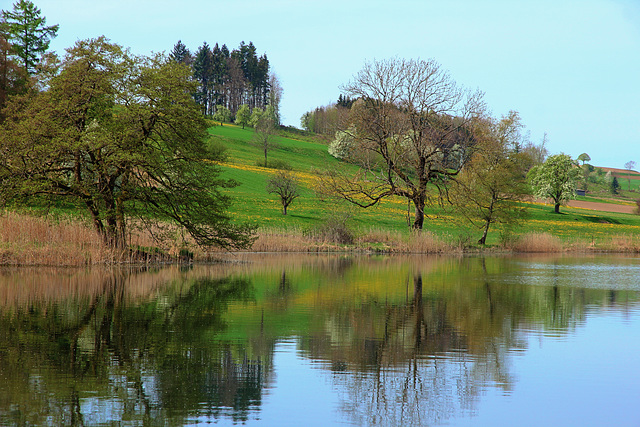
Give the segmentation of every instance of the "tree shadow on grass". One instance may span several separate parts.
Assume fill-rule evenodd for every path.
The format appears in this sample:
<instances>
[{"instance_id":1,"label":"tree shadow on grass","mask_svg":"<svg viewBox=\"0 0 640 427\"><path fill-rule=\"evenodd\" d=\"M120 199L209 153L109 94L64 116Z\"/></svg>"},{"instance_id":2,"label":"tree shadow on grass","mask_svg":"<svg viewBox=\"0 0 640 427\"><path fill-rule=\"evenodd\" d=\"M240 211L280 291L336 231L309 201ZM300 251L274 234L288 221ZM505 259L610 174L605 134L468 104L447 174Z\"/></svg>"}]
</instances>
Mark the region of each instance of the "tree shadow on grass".
<instances>
[{"instance_id":1,"label":"tree shadow on grass","mask_svg":"<svg viewBox=\"0 0 640 427\"><path fill-rule=\"evenodd\" d=\"M579 218L583 221L594 223L607 224L620 224L620 220L616 219L606 216L582 216Z\"/></svg>"}]
</instances>

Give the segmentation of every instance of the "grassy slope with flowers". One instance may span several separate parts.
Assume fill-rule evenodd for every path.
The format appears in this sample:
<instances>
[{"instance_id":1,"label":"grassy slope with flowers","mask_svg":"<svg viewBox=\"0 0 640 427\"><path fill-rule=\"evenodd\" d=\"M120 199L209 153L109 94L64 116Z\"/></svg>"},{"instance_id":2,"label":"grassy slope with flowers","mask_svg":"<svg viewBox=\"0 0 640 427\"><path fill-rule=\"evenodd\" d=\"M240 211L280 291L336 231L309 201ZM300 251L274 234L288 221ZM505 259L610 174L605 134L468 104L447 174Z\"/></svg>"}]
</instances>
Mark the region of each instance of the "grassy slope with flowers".
<instances>
[{"instance_id":1,"label":"grassy slope with flowers","mask_svg":"<svg viewBox=\"0 0 640 427\"><path fill-rule=\"evenodd\" d=\"M274 161L286 162L300 181L302 195L290 206L288 216L281 215L281 206L276 195L267 194L265 190L267 178L277 170L256 165L263 160L263 151L254 140L253 129L226 124L210 128L213 139L227 146L228 161L223 165L226 177L235 179L242 184L232 190L235 200L232 210L236 218L257 224L261 229L283 229L303 232L320 224L331 216L342 212L350 214L349 224L361 234L372 229L396 231L408 234L406 201L399 198L368 209L363 209L334 202L321 202L313 191L314 171L331 167L350 168L355 172L355 166L340 162L328 154L326 145L308 138L302 140L293 135L275 137L275 145L268 152L269 162ZM554 214L551 206L538 203L528 203L529 217L520 227L511 232L516 235L531 233L550 233L566 242L577 241L576 245L596 245L607 248L612 239L619 241L621 236L638 239L640 235L640 216L635 215L593 211L584 209L563 207L560 215ZM480 234L478 230L472 228L466 220L452 212L447 212L439 208L432 208L427 212L429 216L424 228L451 241L464 241L475 242ZM496 245L505 234L497 224L489 233L488 245Z\"/></svg>"}]
</instances>

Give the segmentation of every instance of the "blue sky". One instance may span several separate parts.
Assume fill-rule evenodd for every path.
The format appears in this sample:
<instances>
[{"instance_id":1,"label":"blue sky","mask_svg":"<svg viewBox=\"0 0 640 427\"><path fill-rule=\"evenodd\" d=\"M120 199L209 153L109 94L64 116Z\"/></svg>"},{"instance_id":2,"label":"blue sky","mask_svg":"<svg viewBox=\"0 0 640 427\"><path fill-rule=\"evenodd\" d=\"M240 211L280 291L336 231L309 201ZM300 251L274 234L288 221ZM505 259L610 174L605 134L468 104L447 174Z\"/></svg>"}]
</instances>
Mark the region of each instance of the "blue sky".
<instances>
[{"instance_id":1,"label":"blue sky","mask_svg":"<svg viewBox=\"0 0 640 427\"><path fill-rule=\"evenodd\" d=\"M284 88L281 110L285 124L299 126L302 113L336 100L343 85L369 60L393 57L435 59L462 85L485 92L485 99L494 116L498 117L513 109L519 111L533 141L539 142L546 131L551 154L563 152L575 157L587 151L594 165L622 168L627 161L634 160L640 165L640 0L422 0L370 1L240 0L236 1L202 0L167 1L163 0L34 0L50 24L60 24L60 30L51 47L60 53L77 40L103 35L139 54L170 50L180 38L193 52L204 42L225 44L234 49L242 41L255 43L259 54L266 53ZM9 9L13 0L0 0L0 8Z\"/></svg>"}]
</instances>

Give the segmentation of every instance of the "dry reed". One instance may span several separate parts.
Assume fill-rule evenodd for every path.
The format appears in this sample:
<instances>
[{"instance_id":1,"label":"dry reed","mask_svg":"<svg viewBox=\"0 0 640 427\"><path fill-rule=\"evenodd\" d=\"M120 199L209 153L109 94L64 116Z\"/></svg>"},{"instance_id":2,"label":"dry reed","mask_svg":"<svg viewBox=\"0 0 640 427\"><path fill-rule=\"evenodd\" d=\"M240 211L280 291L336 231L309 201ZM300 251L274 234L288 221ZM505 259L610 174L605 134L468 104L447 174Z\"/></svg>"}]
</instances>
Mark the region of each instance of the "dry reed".
<instances>
[{"instance_id":1,"label":"dry reed","mask_svg":"<svg viewBox=\"0 0 640 427\"><path fill-rule=\"evenodd\" d=\"M74 266L106 264L133 261L130 253L107 247L93 227L78 219L27 215L14 212L4 212L0 217L0 265ZM130 244L147 247L153 246L153 241L149 234L138 232L129 236Z\"/></svg>"},{"instance_id":2,"label":"dry reed","mask_svg":"<svg viewBox=\"0 0 640 427\"><path fill-rule=\"evenodd\" d=\"M430 232L424 231L416 232L406 235L396 231L392 231L376 229L371 229L357 239L358 244L364 247L377 247L379 251L395 253L433 253L456 252L456 248L442 238Z\"/></svg>"},{"instance_id":3,"label":"dry reed","mask_svg":"<svg viewBox=\"0 0 640 427\"><path fill-rule=\"evenodd\" d=\"M635 253L640 253L640 237L632 235L628 235L619 235L613 236L609 239L601 244L602 249L608 251L616 252Z\"/></svg>"},{"instance_id":4,"label":"dry reed","mask_svg":"<svg viewBox=\"0 0 640 427\"><path fill-rule=\"evenodd\" d=\"M258 237L250 250L256 252L324 252L339 251L368 252L401 253L433 253L456 252L454 246L448 243L443 239L429 232L416 232L407 236L400 232L374 229L362 233L358 233L351 245L345 246L342 241L334 241L331 235L320 233L308 232L298 229L287 230L277 229L261 229L258 233Z\"/></svg>"},{"instance_id":5,"label":"dry reed","mask_svg":"<svg viewBox=\"0 0 640 427\"><path fill-rule=\"evenodd\" d=\"M562 241L558 238L548 233L528 233L510 242L509 243L507 248L515 252L528 253L555 253L564 251L564 246Z\"/></svg>"}]
</instances>

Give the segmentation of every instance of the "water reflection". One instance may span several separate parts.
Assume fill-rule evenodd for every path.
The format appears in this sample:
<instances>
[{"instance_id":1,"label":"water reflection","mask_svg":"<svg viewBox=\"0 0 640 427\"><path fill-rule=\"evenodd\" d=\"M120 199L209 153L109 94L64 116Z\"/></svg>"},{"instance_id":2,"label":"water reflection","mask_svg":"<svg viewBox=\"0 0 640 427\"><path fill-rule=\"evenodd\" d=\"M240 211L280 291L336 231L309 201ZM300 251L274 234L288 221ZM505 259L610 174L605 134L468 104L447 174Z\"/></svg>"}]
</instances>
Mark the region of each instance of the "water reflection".
<instances>
[{"instance_id":1,"label":"water reflection","mask_svg":"<svg viewBox=\"0 0 640 427\"><path fill-rule=\"evenodd\" d=\"M51 269L0 271L0 425L188 424L203 420L247 423L257 419L279 386L274 357L278 344L295 336L297 358L317 362L339 397L342 422L371 425L432 425L475 414L487 387L509 395L519 380L511 354L526 350L532 331L558 335L568 334L584 322L590 312L604 309L626 313L638 309L638 258L536 258L532 259L405 257L291 257L263 255L238 259L223 264L188 268L59 270ZM315 422L327 424L336 419L333 414ZM317 395L317 401L334 397ZM277 369L297 369L291 365Z\"/></svg>"}]
</instances>

